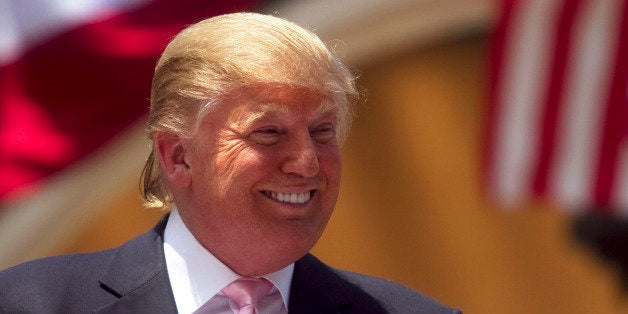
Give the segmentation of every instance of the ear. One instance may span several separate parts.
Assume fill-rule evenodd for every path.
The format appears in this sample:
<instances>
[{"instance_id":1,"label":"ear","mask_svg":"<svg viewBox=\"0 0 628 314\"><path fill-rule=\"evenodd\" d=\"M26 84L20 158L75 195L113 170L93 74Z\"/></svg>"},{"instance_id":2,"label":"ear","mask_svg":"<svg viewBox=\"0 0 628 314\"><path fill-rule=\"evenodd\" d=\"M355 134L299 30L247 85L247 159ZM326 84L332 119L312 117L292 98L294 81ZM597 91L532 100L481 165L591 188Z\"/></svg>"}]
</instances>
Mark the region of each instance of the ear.
<instances>
[{"instance_id":1,"label":"ear","mask_svg":"<svg viewBox=\"0 0 628 314\"><path fill-rule=\"evenodd\" d=\"M177 135L165 132L161 132L154 135L154 143L155 151L158 157L164 175L171 185L178 187L188 187L191 183L191 174L186 155L187 151L181 138Z\"/></svg>"}]
</instances>

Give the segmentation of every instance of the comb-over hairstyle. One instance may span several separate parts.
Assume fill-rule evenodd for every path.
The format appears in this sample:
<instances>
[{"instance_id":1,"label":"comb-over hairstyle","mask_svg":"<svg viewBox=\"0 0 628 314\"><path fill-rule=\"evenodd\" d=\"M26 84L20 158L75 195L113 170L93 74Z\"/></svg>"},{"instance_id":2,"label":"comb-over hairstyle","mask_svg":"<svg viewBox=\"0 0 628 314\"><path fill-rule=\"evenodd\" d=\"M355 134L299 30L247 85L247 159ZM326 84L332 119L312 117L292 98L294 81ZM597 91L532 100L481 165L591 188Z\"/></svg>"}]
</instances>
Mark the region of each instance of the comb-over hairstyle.
<instances>
[{"instance_id":1,"label":"comb-over hairstyle","mask_svg":"<svg viewBox=\"0 0 628 314\"><path fill-rule=\"evenodd\" d=\"M192 137L204 114L210 114L215 106L237 91L261 84L279 84L289 86L304 87L317 91L336 105L338 112L337 136L340 144L346 139L352 120L352 105L358 97L354 76L315 34L281 18L255 13L234 13L209 18L187 27L169 43L157 63L151 89L151 103L148 124L148 138L152 140L157 132L169 132L184 138ZM162 170L153 149L146 163L142 177L143 196L146 207L168 209L172 207L172 196L163 179Z\"/></svg>"}]
</instances>

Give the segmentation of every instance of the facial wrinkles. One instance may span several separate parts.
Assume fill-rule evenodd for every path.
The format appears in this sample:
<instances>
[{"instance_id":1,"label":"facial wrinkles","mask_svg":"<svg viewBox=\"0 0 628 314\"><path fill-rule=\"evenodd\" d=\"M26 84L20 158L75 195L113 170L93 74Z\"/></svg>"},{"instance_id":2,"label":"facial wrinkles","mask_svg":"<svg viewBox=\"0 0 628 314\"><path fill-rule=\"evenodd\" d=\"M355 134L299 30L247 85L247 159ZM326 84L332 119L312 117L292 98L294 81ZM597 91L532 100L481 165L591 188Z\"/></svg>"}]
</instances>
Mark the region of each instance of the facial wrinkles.
<instances>
[{"instance_id":1,"label":"facial wrinkles","mask_svg":"<svg viewBox=\"0 0 628 314\"><path fill-rule=\"evenodd\" d=\"M236 106L233 110L226 118L226 123L222 126L218 126L218 131L216 135L217 140L214 144L216 148L216 156L213 166L217 174L224 178L232 176L236 168L235 162L240 159L239 157L247 147L244 141L241 140L245 137L245 132L246 130L240 121L249 122L251 118L245 119L241 119L244 110L243 106Z\"/></svg>"},{"instance_id":2,"label":"facial wrinkles","mask_svg":"<svg viewBox=\"0 0 628 314\"><path fill-rule=\"evenodd\" d=\"M246 153L247 146L245 142L241 140L241 136L232 130L228 129L224 129L219 131L218 137L219 139L216 144L217 149L216 152L216 157L214 167L218 175L224 178L233 176L233 172L235 171L237 166L235 162L241 159L241 155Z\"/></svg>"}]
</instances>

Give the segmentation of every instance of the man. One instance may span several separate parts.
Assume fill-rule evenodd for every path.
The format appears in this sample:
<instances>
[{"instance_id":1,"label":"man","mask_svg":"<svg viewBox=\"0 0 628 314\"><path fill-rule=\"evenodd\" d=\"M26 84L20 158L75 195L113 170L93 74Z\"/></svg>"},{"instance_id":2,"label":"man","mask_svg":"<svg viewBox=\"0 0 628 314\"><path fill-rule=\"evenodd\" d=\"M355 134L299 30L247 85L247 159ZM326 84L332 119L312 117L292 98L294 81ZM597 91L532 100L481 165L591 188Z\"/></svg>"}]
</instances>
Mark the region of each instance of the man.
<instances>
[{"instance_id":1,"label":"man","mask_svg":"<svg viewBox=\"0 0 628 314\"><path fill-rule=\"evenodd\" d=\"M357 96L354 78L315 35L285 20L255 13L237 13L207 19L185 29L168 45L157 64L153 81L148 129L153 148L144 172L144 197L148 206L171 210L153 230L117 248L97 253L48 258L20 265L0 273L0 309L7 312L35 312L226 313L451 313L457 312L398 284L329 267L307 253L321 236L335 205L340 184L341 162L339 148L349 131L352 104Z\"/></svg>"}]
</instances>

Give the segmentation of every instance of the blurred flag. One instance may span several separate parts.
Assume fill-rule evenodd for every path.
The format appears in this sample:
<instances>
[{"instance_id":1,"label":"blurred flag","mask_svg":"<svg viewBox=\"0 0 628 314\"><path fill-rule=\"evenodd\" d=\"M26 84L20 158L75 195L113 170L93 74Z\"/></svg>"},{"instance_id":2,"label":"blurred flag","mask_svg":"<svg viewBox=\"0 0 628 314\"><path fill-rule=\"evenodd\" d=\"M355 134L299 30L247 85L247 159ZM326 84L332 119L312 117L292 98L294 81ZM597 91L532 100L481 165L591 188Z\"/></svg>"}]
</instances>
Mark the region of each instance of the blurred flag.
<instances>
[{"instance_id":1,"label":"blurred flag","mask_svg":"<svg viewBox=\"0 0 628 314\"><path fill-rule=\"evenodd\" d=\"M155 62L170 38L186 26L205 17L235 11L253 9L254 0L226 0L220 1L188 0L2 0L0 7L0 204L25 193L44 178L85 157L142 117L148 111L150 84Z\"/></svg>"},{"instance_id":2,"label":"blurred flag","mask_svg":"<svg viewBox=\"0 0 628 314\"><path fill-rule=\"evenodd\" d=\"M549 199L567 210L576 211L592 209L624 215L628 213L628 0L503 0L502 6L491 52L491 87L484 170L488 195L503 205L511 205L537 198Z\"/></svg>"}]
</instances>

